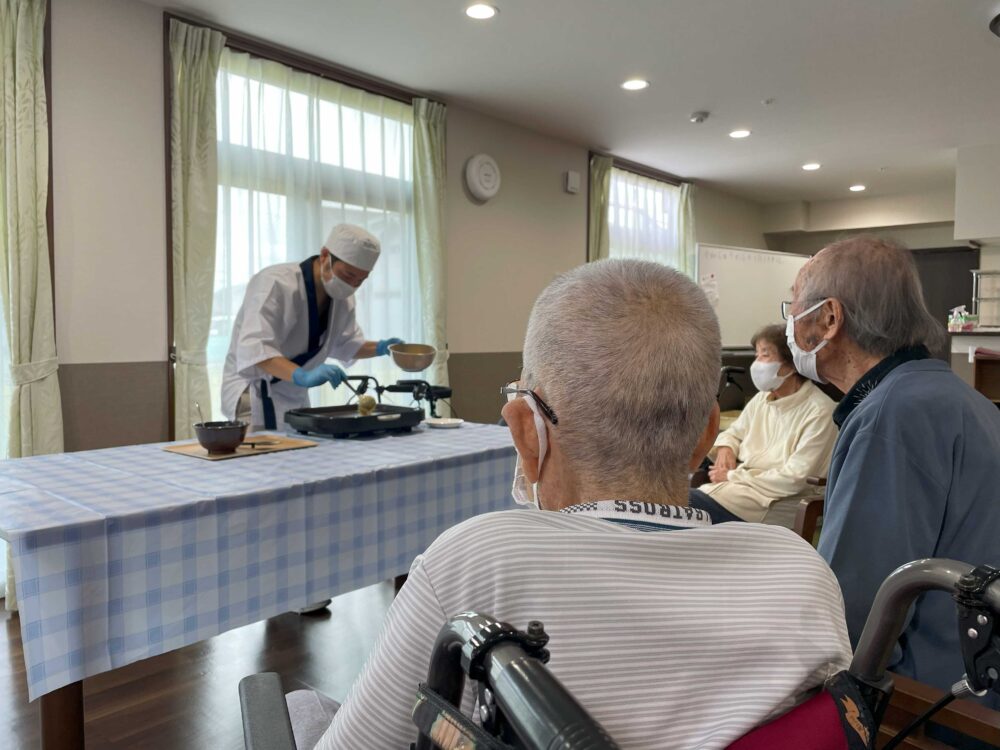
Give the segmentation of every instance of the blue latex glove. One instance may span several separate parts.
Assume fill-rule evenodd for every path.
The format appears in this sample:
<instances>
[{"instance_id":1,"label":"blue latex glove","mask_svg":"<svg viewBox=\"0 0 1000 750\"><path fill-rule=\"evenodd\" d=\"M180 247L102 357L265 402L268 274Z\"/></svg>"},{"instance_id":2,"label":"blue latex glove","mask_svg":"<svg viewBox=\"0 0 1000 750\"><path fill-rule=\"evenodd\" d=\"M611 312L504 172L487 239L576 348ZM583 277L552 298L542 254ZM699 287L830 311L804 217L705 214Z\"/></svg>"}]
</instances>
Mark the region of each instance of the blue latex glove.
<instances>
[{"instance_id":1,"label":"blue latex glove","mask_svg":"<svg viewBox=\"0 0 1000 750\"><path fill-rule=\"evenodd\" d=\"M346 380L346 373L338 366L330 364L321 364L309 370L299 367L293 372L292 381L300 387L309 388L328 383L334 388Z\"/></svg>"},{"instance_id":2,"label":"blue latex glove","mask_svg":"<svg viewBox=\"0 0 1000 750\"><path fill-rule=\"evenodd\" d=\"M389 354L389 347L396 344L402 344L406 342L399 338L387 338L389 339L384 339L378 342L376 348L376 356L384 356Z\"/></svg>"}]
</instances>

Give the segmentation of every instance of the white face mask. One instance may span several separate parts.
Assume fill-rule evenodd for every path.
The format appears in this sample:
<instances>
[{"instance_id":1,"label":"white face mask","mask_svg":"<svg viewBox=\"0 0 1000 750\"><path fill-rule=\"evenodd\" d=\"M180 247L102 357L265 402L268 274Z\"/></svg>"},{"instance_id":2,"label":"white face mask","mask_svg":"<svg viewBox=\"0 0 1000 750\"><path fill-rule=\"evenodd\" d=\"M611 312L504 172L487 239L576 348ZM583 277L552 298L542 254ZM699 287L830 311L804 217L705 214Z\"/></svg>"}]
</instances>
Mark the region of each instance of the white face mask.
<instances>
[{"instance_id":1,"label":"white face mask","mask_svg":"<svg viewBox=\"0 0 1000 750\"><path fill-rule=\"evenodd\" d=\"M520 453L516 458L515 475L512 487L512 497L517 504L524 505L531 505L540 510L537 487L539 485L530 483L523 471ZM535 425L539 442L539 453L537 469L539 478L547 451L547 429L543 418L533 398L529 396L523 396L533 413Z\"/></svg>"},{"instance_id":2,"label":"white face mask","mask_svg":"<svg viewBox=\"0 0 1000 750\"><path fill-rule=\"evenodd\" d=\"M794 325L795 321L807 315L822 306L827 301L824 299L796 316L789 315L786 326L786 339L792 354L795 368L800 374L818 383L825 383L829 382L818 375L816 357L818 352L829 343L829 340L824 340L813 350L806 352L799 348L794 337Z\"/></svg>"},{"instance_id":3,"label":"white face mask","mask_svg":"<svg viewBox=\"0 0 1000 750\"><path fill-rule=\"evenodd\" d=\"M323 285L326 292L332 299L343 300L350 298L356 292L356 288L344 281L333 272L333 262L331 258L329 269L330 278L326 278L326 272L321 270L321 276Z\"/></svg>"},{"instance_id":4,"label":"white face mask","mask_svg":"<svg viewBox=\"0 0 1000 750\"><path fill-rule=\"evenodd\" d=\"M754 385L759 391L768 392L774 391L781 387L791 374L780 376L778 372L783 364L779 362L763 362L756 359L751 365L750 369L751 379Z\"/></svg>"}]
</instances>

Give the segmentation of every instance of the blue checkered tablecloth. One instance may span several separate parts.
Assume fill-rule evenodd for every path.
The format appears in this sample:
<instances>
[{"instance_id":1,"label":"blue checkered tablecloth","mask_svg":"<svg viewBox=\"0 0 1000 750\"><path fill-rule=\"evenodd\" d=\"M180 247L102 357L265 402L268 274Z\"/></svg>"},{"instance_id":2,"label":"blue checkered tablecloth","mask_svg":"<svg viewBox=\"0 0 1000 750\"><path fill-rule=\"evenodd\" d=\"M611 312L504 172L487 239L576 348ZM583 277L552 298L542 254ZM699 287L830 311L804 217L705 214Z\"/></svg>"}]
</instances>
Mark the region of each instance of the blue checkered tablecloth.
<instances>
[{"instance_id":1,"label":"blue checkered tablecloth","mask_svg":"<svg viewBox=\"0 0 1000 750\"><path fill-rule=\"evenodd\" d=\"M406 572L413 559L448 527L477 514L509 508L515 455L507 428L468 423L456 431L419 428L412 433L357 440L322 441L319 447L215 462L164 452L161 445L146 445L0 461L0 535L12 544L30 700L70 683Z\"/></svg>"}]
</instances>

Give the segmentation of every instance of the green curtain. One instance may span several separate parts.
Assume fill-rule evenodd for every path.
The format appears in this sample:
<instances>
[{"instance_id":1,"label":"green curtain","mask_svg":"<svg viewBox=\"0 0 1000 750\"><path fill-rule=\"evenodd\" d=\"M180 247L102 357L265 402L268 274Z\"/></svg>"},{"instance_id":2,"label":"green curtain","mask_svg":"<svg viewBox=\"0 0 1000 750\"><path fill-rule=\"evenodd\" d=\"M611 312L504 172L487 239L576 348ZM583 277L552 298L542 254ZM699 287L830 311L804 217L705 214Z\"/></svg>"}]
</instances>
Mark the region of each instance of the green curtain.
<instances>
[{"instance_id":1,"label":"green curtain","mask_svg":"<svg viewBox=\"0 0 1000 750\"><path fill-rule=\"evenodd\" d=\"M8 453L12 458L63 451L63 430L55 337L46 209L48 190L49 143L43 59L46 0L0 0L0 159L0 288L10 354L12 394L10 412ZM16 608L12 569L8 566L6 608Z\"/></svg>"},{"instance_id":2,"label":"green curtain","mask_svg":"<svg viewBox=\"0 0 1000 750\"><path fill-rule=\"evenodd\" d=\"M171 198L175 404L175 438L184 439L192 436L192 424L198 421L194 402L199 402L204 413L211 414L211 397L206 362L206 351L211 323L215 265L217 202L216 78L226 37L217 31L171 20L169 39L171 70Z\"/></svg>"},{"instance_id":3,"label":"green curtain","mask_svg":"<svg viewBox=\"0 0 1000 750\"><path fill-rule=\"evenodd\" d=\"M446 136L446 108L443 104L425 99L413 99L414 219L425 341L441 352L427 372L429 382L441 385L448 385L446 317L444 215L446 168L445 152Z\"/></svg>"},{"instance_id":4,"label":"green curtain","mask_svg":"<svg viewBox=\"0 0 1000 750\"><path fill-rule=\"evenodd\" d=\"M679 246L678 250L679 258L678 269L696 281L696 247L692 184L686 181L680 187L680 196L678 210L678 238Z\"/></svg>"},{"instance_id":5,"label":"green curtain","mask_svg":"<svg viewBox=\"0 0 1000 750\"><path fill-rule=\"evenodd\" d=\"M589 170L589 216L588 239L588 262L610 257L609 225L608 219L611 172L614 160L608 156L595 154L591 156Z\"/></svg>"}]
</instances>

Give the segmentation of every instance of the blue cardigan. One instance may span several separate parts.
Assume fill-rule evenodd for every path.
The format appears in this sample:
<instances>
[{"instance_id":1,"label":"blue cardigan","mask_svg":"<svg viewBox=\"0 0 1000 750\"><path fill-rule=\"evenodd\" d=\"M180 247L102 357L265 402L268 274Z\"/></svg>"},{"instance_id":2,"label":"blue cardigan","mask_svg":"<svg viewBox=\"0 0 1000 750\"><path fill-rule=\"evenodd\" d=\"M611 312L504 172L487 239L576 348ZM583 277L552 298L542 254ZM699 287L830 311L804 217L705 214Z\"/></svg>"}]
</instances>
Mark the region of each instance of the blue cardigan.
<instances>
[{"instance_id":1,"label":"blue cardigan","mask_svg":"<svg viewBox=\"0 0 1000 750\"><path fill-rule=\"evenodd\" d=\"M894 369L848 414L834 448L826 496L825 512L819 550L839 579L844 595L851 643L857 644L877 589L886 576L903 563L926 557L952 558L975 565L987 563L1000 567L1000 409L957 377L943 361L928 359L905 362ZM947 690L964 672L958 641L955 605L947 594L935 591L920 598L902 635L891 670Z\"/></svg>"}]
</instances>

